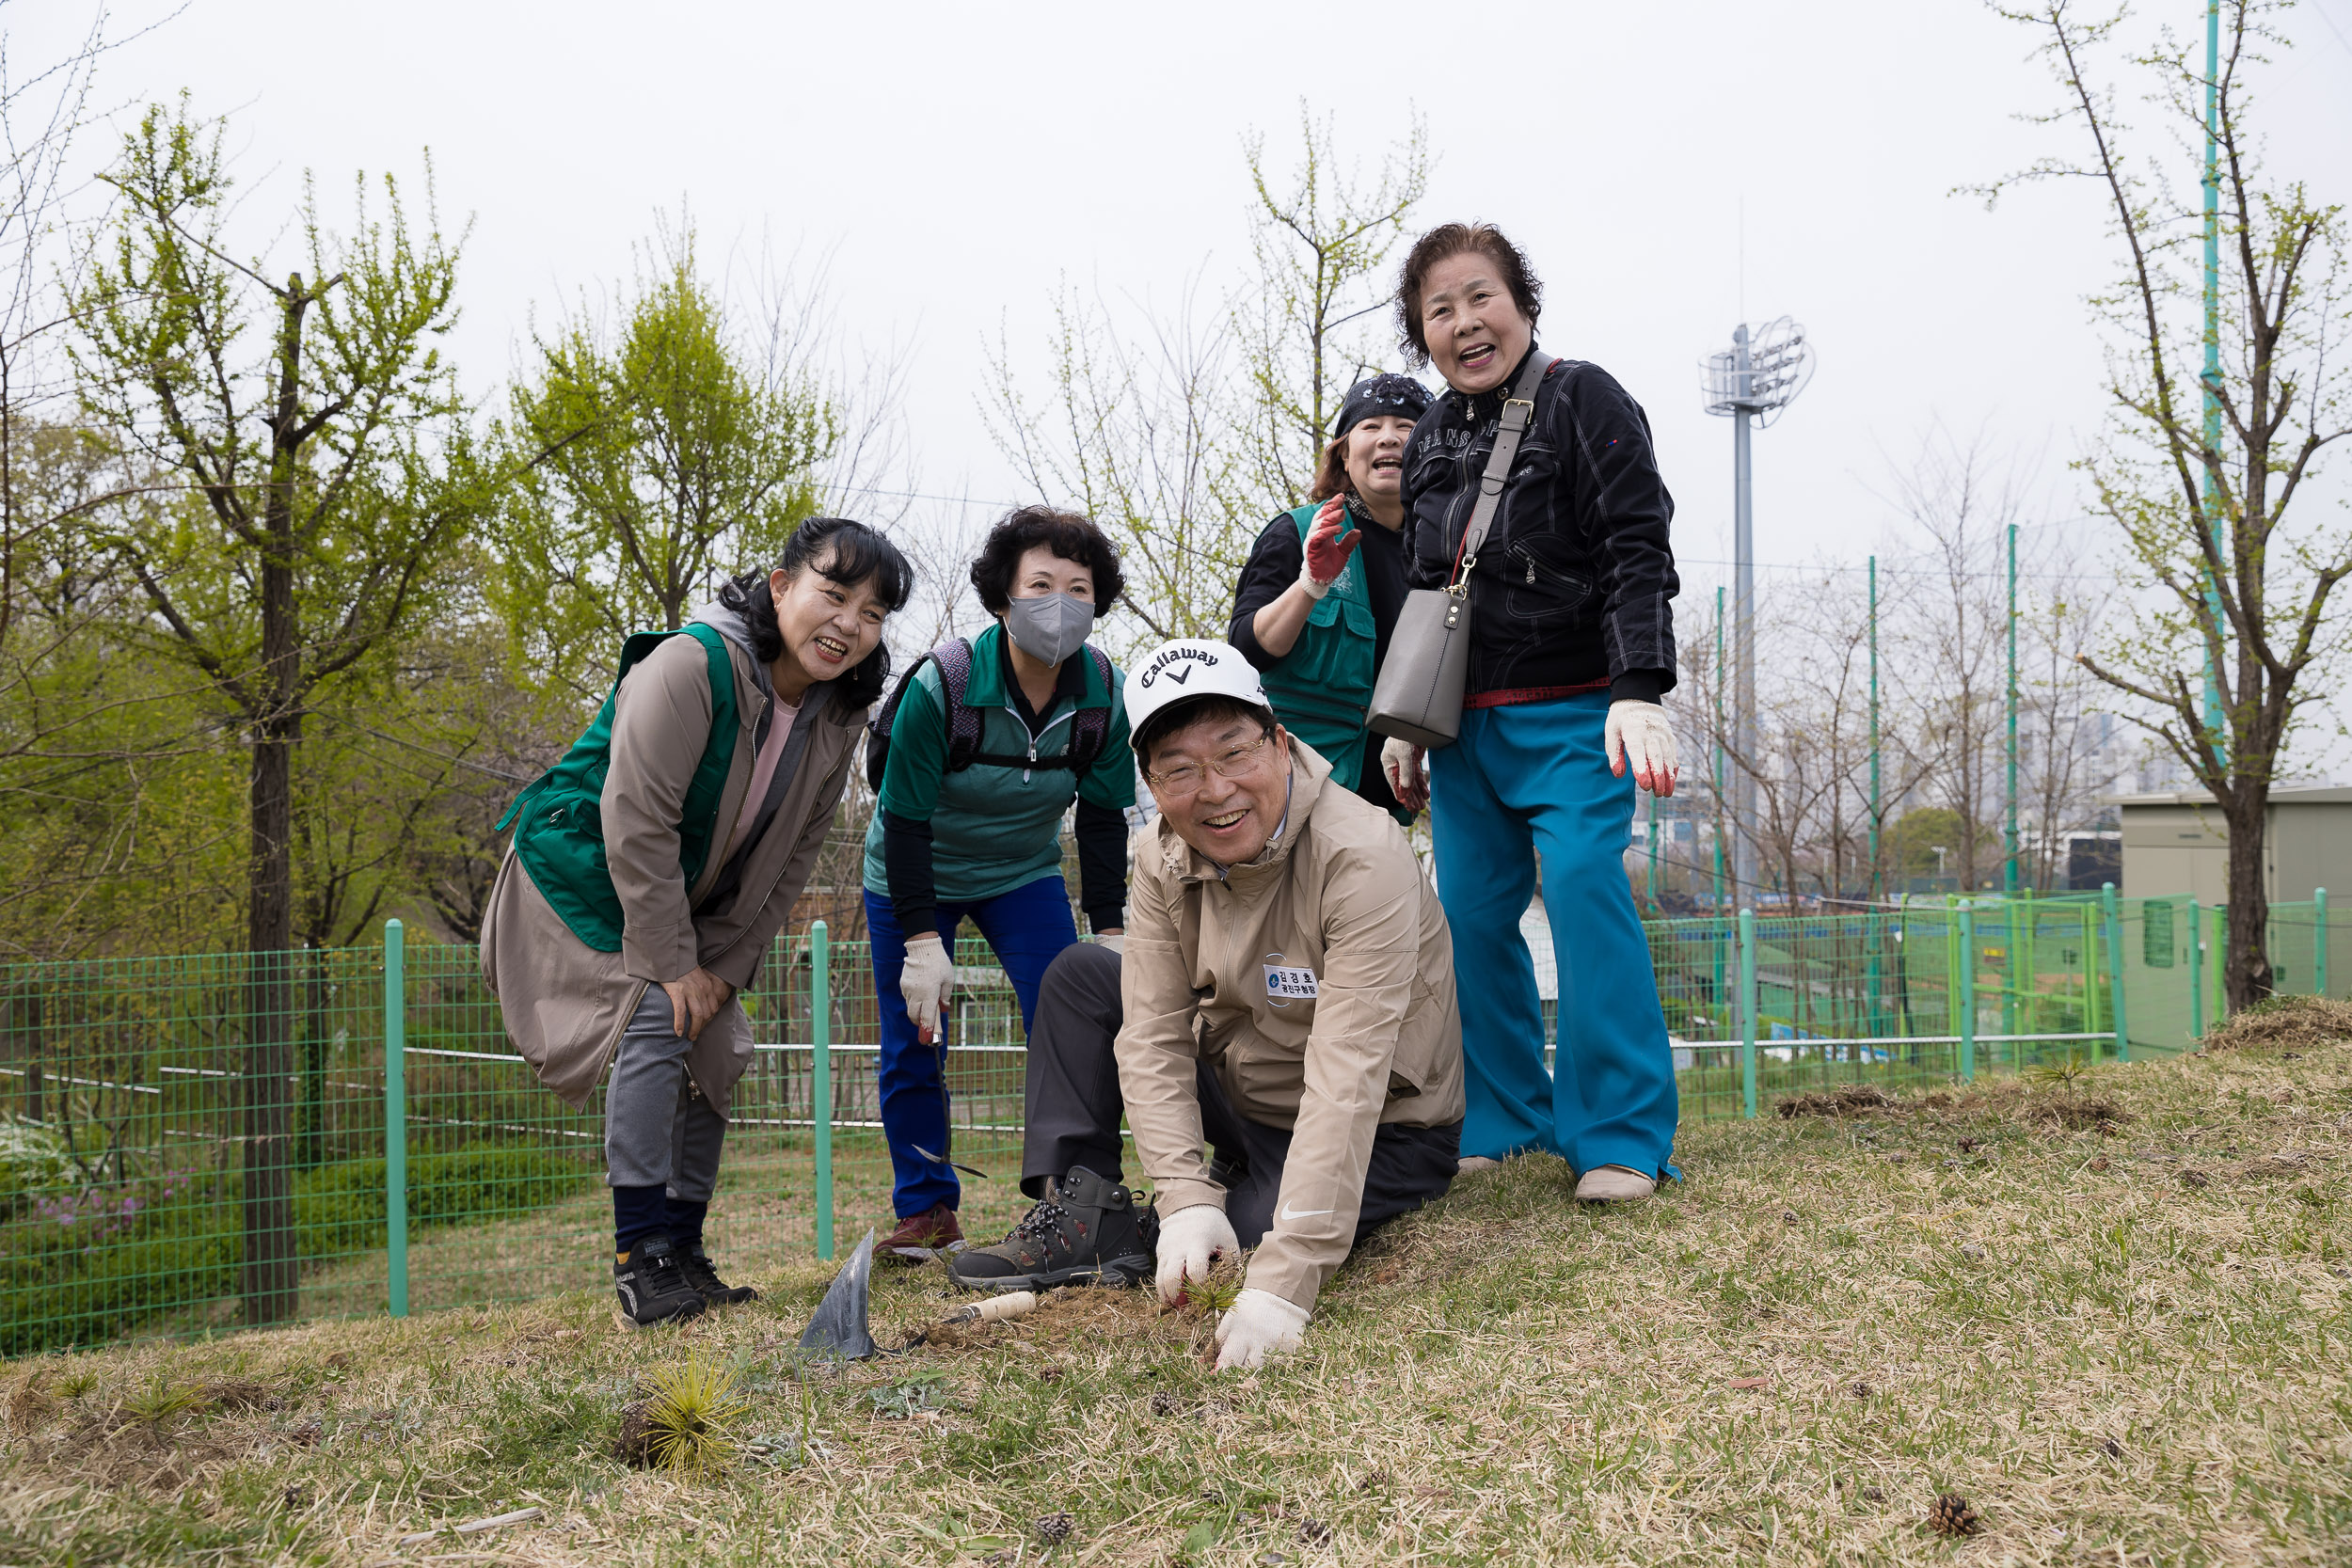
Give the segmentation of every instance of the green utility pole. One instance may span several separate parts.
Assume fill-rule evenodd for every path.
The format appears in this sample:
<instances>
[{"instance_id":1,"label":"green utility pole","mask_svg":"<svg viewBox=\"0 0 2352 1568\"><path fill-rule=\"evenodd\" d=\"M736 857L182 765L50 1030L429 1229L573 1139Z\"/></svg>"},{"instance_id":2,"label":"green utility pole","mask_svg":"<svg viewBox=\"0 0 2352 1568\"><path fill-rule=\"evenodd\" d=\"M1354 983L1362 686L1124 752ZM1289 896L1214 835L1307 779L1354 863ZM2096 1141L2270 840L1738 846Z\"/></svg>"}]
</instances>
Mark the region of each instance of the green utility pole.
<instances>
[{"instance_id":1,"label":"green utility pole","mask_svg":"<svg viewBox=\"0 0 2352 1568\"><path fill-rule=\"evenodd\" d=\"M2124 1062L2131 1060L2124 981L2125 967L2122 923L2117 889L2114 883L2108 882L2102 885L2101 904L2108 974L2109 1008L2116 1059Z\"/></svg>"},{"instance_id":2,"label":"green utility pole","mask_svg":"<svg viewBox=\"0 0 2352 1568\"><path fill-rule=\"evenodd\" d=\"M2017 525L2011 523L2007 529L2007 640L2005 837L2006 858L2004 876L2005 895L2013 899L2018 894L2020 840L2018 811L2019 692L2017 664Z\"/></svg>"},{"instance_id":3,"label":"green utility pole","mask_svg":"<svg viewBox=\"0 0 2352 1568\"><path fill-rule=\"evenodd\" d=\"M2190 980L2189 989L2191 1001L2189 1036L2192 1040L2201 1040L2204 1035L2203 949L2203 915L2200 902L2192 894L2185 902L2189 938L2188 962Z\"/></svg>"},{"instance_id":4,"label":"green utility pole","mask_svg":"<svg viewBox=\"0 0 2352 1568\"><path fill-rule=\"evenodd\" d=\"M1881 849L1881 729L1876 557L1868 557L1869 751L1868 911L1866 923L1867 1000L1870 1033L1883 1035L1882 960L1883 922L1876 909L1884 894Z\"/></svg>"},{"instance_id":5,"label":"green utility pole","mask_svg":"<svg viewBox=\"0 0 2352 1568\"><path fill-rule=\"evenodd\" d=\"M2015 905L2020 886L2019 765L2019 692L2017 653L2017 524L2007 528L2007 632L2005 845L2003 933L2004 961L2002 997L2002 1033L2013 1036L2016 1032L2016 974Z\"/></svg>"},{"instance_id":6,"label":"green utility pole","mask_svg":"<svg viewBox=\"0 0 2352 1568\"><path fill-rule=\"evenodd\" d=\"M1741 1032L1742 1116L1753 1120L1757 1115L1756 1019L1757 1009L1756 962L1755 917L1752 911L1743 907L1738 913L1740 946L1740 972Z\"/></svg>"},{"instance_id":7,"label":"green utility pole","mask_svg":"<svg viewBox=\"0 0 2352 1568\"><path fill-rule=\"evenodd\" d=\"M1977 1027L1975 988L1977 951L1974 900L1962 900L1958 911L1959 965L1957 982L1959 1053L1958 1068L1962 1081L1973 1083L1976 1073L1976 1038Z\"/></svg>"},{"instance_id":8,"label":"green utility pole","mask_svg":"<svg viewBox=\"0 0 2352 1568\"><path fill-rule=\"evenodd\" d=\"M816 1250L820 1260L831 1260L834 1255L834 1217L832 1132L834 1101L831 1075L831 982L828 924L819 918L810 925L811 968L813 1174Z\"/></svg>"},{"instance_id":9,"label":"green utility pole","mask_svg":"<svg viewBox=\"0 0 2352 1568\"><path fill-rule=\"evenodd\" d=\"M2217 101L2219 0L2208 0L2205 110L2206 139L2203 176L2203 300L2202 442L2208 455L2202 478L2202 508L2217 559L2225 552L2214 470L2221 437L2219 399L2220 367L2218 349L2218 220ZM2203 702L2205 725L2216 758L2225 757L2222 705L2214 652L2209 644L2205 657ZM2217 573L2208 573L2208 613L2217 632L2224 625Z\"/></svg>"},{"instance_id":10,"label":"green utility pole","mask_svg":"<svg viewBox=\"0 0 2352 1568\"><path fill-rule=\"evenodd\" d=\"M1714 995L1719 1005L1725 995L1724 885L1724 757L1721 741L1723 691L1725 670L1724 638L1725 590L1719 585L1716 599L1715 634L1716 675L1716 721L1711 760L1712 799L1715 809L1712 866L1713 879L1711 911L1716 938L1714 944Z\"/></svg>"},{"instance_id":11,"label":"green utility pole","mask_svg":"<svg viewBox=\"0 0 2352 1568\"><path fill-rule=\"evenodd\" d=\"M2329 935L2327 890L2323 887L2314 891L2315 936L2312 995L2324 997L2328 994L2328 966Z\"/></svg>"},{"instance_id":12,"label":"green utility pole","mask_svg":"<svg viewBox=\"0 0 2352 1568\"><path fill-rule=\"evenodd\" d=\"M384 1044L388 1299L388 1315L401 1319L409 1315L408 1235L405 1068L405 930L397 917L386 922L384 940Z\"/></svg>"}]
</instances>

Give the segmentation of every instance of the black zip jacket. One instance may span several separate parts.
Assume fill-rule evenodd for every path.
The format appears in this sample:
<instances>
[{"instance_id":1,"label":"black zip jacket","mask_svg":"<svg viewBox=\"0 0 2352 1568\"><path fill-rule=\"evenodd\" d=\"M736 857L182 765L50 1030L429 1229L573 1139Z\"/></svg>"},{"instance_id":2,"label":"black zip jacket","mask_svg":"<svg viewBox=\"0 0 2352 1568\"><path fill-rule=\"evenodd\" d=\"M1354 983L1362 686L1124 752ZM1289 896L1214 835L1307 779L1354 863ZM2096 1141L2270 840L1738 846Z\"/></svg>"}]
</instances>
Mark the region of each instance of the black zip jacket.
<instances>
[{"instance_id":1,"label":"black zip jacket","mask_svg":"<svg viewBox=\"0 0 2352 1568\"><path fill-rule=\"evenodd\" d=\"M1471 578L1472 628L1468 693L1562 694L1563 689L1610 689L1613 698L1655 701L1677 683L1671 601L1678 590L1668 531L1674 507L1655 462L1649 427L1642 408L1609 373L1590 362L1561 360L1538 383L1534 410ZM1408 579L1415 588L1442 588L1449 582L1505 399L1525 360L1496 389L1471 397L1448 389L1417 423L1403 456L1404 546Z\"/></svg>"}]
</instances>

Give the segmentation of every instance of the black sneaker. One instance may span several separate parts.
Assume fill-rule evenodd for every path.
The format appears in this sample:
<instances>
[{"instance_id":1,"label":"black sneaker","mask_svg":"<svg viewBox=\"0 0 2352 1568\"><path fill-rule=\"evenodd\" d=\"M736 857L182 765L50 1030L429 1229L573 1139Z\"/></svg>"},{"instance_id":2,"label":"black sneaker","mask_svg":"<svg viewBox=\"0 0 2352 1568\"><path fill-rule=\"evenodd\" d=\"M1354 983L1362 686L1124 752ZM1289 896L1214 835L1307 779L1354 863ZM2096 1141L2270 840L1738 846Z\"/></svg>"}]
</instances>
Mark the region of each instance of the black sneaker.
<instances>
[{"instance_id":1,"label":"black sneaker","mask_svg":"<svg viewBox=\"0 0 2352 1568\"><path fill-rule=\"evenodd\" d=\"M1143 1214L1128 1190L1078 1166L1060 1180L1056 1195L1037 1204L1000 1244L960 1251L949 1264L949 1279L963 1289L991 1291L1037 1291L1079 1282L1126 1287L1149 1275L1154 1263L1144 1231Z\"/></svg>"},{"instance_id":2,"label":"black sneaker","mask_svg":"<svg viewBox=\"0 0 2352 1568\"><path fill-rule=\"evenodd\" d=\"M679 1252L666 1236L656 1234L642 1238L629 1253L616 1259L613 1270L614 1284L623 1314L636 1327L694 1318L706 1311L706 1302L690 1279Z\"/></svg>"},{"instance_id":3,"label":"black sneaker","mask_svg":"<svg viewBox=\"0 0 2352 1568\"><path fill-rule=\"evenodd\" d=\"M728 1286L717 1274L702 1243L697 1240L680 1254L680 1263L690 1285L707 1306L711 1307L759 1300L759 1293L755 1288Z\"/></svg>"}]
</instances>

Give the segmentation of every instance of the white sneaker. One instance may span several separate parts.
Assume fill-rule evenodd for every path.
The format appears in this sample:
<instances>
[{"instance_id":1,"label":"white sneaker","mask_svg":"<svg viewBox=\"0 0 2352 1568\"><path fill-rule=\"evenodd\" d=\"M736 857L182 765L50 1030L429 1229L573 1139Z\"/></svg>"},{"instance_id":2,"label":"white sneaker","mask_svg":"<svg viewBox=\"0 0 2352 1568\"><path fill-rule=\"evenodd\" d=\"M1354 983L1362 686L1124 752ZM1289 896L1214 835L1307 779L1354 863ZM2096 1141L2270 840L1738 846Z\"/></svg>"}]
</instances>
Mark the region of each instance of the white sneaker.
<instances>
[{"instance_id":1,"label":"white sneaker","mask_svg":"<svg viewBox=\"0 0 2352 1568\"><path fill-rule=\"evenodd\" d=\"M1584 1173L1578 1183L1574 1194L1576 1200L1589 1202L1613 1202L1634 1201L1650 1197L1656 1190L1656 1180L1626 1167L1615 1165L1601 1165Z\"/></svg>"},{"instance_id":2,"label":"white sneaker","mask_svg":"<svg viewBox=\"0 0 2352 1568\"><path fill-rule=\"evenodd\" d=\"M1494 1158L1480 1156L1469 1156L1460 1158L1457 1164L1457 1175L1463 1175L1498 1168L1502 1162Z\"/></svg>"}]
</instances>

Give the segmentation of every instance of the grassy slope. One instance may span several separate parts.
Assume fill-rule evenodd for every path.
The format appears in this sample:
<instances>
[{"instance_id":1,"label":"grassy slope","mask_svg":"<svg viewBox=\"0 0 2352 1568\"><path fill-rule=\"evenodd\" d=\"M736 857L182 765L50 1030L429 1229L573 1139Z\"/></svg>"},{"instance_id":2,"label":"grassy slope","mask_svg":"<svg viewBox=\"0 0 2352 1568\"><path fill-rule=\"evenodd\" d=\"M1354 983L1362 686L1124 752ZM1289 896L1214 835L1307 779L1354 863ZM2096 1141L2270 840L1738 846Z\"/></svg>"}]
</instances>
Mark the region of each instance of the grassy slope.
<instances>
[{"instance_id":1,"label":"grassy slope","mask_svg":"<svg viewBox=\"0 0 2352 1568\"><path fill-rule=\"evenodd\" d=\"M1193 1355L1206 1329L1129 1293L1064 1292L1029 1320L796 1386L783 1355L823 1285L813 1268L756 1278L771 1298L682 1332L623 1335L600 1295L49 1359L10 1368L0 1464L0 1561L389 1560L400 1535L536 1504L538 1522L409 1547L407 1557L558 1562L2332 1562L2352 1554L2352 1425L2346 1307L2352 1300L2352 1044L2320 1037L2097 1072L2073 1093L2114 1101L2132 1118L2110 1132L2049 1124L2056 1086L2012 1085L1883 1114L1689 1128L1678 1153L1689 1181L1633 1212L1578 1212L1558 1162L1532 1158L1471 1180L1359 1254L1328 1292L1308 1352L1256 1376L1214 1379ZM790 1471L742 1462L710 1481L629 1471L604 1455L639 1376L691 1356L744 1359L755 1388L744 1433L793 1429L809 1396L824 1455ZM944 1306L938 1275L915 1271L880 1285L876 1334L892 1344ZM1953 1544L1922 1527L1932 1497L1959 1490L1984 1514L1984 1533ZM938 1377L947 1408L893 1419L876 1409L892 1380ZM138 1420L156 1390L209 1386L215 1408ZM1042 1546L1034 1521L1065 1509L1075 1516L1067 1544Z\"/></svg>"}]
</instances>

